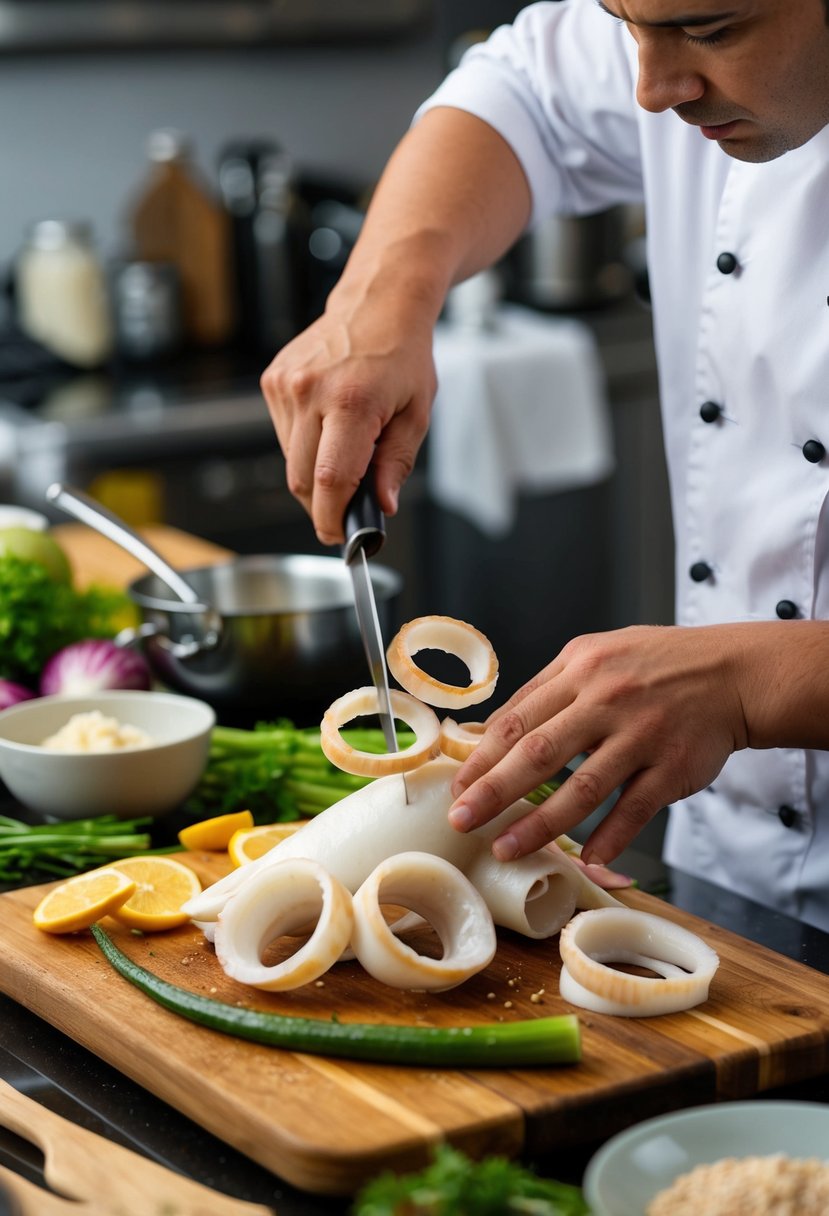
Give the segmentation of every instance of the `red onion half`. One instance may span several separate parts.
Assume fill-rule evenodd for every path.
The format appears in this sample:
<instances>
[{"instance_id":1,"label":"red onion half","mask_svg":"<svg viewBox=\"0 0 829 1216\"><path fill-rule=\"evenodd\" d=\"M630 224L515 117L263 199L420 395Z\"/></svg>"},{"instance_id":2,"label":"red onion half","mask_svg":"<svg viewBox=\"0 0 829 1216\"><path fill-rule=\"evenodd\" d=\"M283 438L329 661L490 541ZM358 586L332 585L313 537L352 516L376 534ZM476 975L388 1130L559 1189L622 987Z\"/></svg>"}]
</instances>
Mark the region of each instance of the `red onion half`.
<instances>
[{"instance_id":1,"label":"red onion half","mask_svg":"<svg viewBox=\"0 0 829 1216\"><path fill-rule=\"evenodd\" d=\"M9 708L21 702L34 698L35 693L29 689L19 684L0 678L0 712L4 709Z\"/></svg>"},{"instance_id":2,"label":"red onion half","mask_svg":"<svg viewBox=\"0 0 829 1216\"><path fill-rule=\"evenodd\" d=\"M91 639L72 644L59 651L48 660L41 674L40 695L86 695L102 691L131 689L146 690L152 686L149 667L139 653L118 646L110 640Z\"/></svg>"}]
</instances>

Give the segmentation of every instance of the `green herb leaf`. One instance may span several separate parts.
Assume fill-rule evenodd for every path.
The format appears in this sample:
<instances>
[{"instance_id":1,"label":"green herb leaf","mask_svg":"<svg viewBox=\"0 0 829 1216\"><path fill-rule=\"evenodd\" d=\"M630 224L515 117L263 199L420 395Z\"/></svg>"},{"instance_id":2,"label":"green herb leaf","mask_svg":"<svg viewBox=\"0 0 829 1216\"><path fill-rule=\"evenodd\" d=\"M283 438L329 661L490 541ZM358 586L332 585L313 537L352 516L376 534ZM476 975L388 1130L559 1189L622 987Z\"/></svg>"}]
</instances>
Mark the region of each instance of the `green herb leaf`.
<instances>
[{"instance_id":1,"label":"green herb leaf","mask_svg":"<svg viewBox=\"0 0 829 1216\"><path fill-rule=\"evenodd\" d=\"M353 1208L353 1216L588 1216L588 1209L579 1188L555 1181L542 1179L530 1171L502 1157L489 1157L477 1163L447 1145L437 1147L434 1162L419 1173L400 1176L387 1172L368 1184L358 1195Z\"/></svg>"},{"instance_id":2,"label":"green herb leaf","mask_svg":"<svg viewBox=\"0 0 829 1216\"><path fill-rule=\"evenodd\" d=\"M111 638L135 613L125 593L96 587L79 590L68 584L56 583L42 564L12 555L1 555L0 563L0 677L27 685L36 684L43 666L50 657L65 646L87 638Z\"/></svg>"}]
</instances>

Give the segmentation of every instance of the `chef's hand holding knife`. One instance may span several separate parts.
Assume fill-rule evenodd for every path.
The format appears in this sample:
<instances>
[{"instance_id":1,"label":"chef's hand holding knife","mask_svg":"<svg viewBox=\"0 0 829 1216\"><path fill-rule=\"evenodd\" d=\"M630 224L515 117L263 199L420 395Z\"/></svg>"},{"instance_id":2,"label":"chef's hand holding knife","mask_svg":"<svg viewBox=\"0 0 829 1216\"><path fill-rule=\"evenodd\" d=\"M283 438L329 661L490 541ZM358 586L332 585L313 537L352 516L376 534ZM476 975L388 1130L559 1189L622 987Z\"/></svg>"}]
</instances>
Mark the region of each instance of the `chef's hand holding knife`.
<instances>
[{"instance_id":1,"label":"chef's hand holding knife","mask_svg":"<svg viewBox=\"0 0 829 1216\"><path fill-rule=\"evenodd\" d=\"M283 350L263 376L262 386L286 462L287 487L309 512L319 539L324 545L342 544L345 510L372 462L378 501L384 516L396 514L399 490L411 471L427 428L435 386L431 325L421 322L419 330L403 308L397 317L388 309L378 318L373 303L339 298L325 315ZM383 351L382 335L389 349Z\"/></svg>"}]
</instances>

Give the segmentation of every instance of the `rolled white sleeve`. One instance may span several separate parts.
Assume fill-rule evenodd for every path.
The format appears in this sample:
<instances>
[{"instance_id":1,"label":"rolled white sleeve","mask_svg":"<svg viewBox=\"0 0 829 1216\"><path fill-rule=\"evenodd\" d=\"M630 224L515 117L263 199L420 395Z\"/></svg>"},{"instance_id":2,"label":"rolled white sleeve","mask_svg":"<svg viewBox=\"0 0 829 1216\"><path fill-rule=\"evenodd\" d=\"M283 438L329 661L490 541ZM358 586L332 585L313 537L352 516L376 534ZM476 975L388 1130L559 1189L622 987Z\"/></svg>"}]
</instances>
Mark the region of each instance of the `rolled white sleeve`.
<instances>
[{"instance_id":1,"label":"rolled white sleeve","mask_svg":"<svg viewBox=\"0 0 829 1216\"><path fill-rule=\"evenodd\" d=\"M551 214L588 214L616 204L641 202L643 195L635 96L635 45L626 30L598 8L594 0L563 0L532 4L521 12L512 25L499 27L486 42L470 48L459 65L420 108L415 118L440 105L469 111L493 127L513 149L527 176L533 199L532 224Z\"/></svg>"}]
</instances>

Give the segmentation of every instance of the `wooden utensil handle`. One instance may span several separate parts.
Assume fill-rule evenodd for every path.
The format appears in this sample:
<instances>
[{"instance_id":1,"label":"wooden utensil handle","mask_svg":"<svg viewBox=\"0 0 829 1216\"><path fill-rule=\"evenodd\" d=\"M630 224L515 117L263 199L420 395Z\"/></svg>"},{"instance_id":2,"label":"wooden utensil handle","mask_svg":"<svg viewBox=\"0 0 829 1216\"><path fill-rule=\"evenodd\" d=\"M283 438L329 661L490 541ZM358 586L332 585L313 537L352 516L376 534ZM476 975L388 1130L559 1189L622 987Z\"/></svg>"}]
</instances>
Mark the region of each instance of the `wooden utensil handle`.
<instances>
[{"instance_id":1,"label":"wooden utensil handle","mask_svg":"<svg viewBox=\"0 0 829 1216\"><path fill-rule=\"evenodd\" d=\"M55 1195L17 1175L12 1171L0 1165L0 1189L5 1197L10 1199L14 1216L85 1216L93 1216L92 1209L87 1205Z\"/></svg>"},{"instance_id":2,"label":"wooden utensil handle","mask_svg":"<svg viewBox=\"0 0 829 1216\"><path fill-rule=\"evenodd\" d=\"M151 1198L159 1205L159 1210L173 1210L180 1216L272 1216L271 1209L232 1198L197 1183L67 1120L16 1090L0 1078L0 1124L40 1148L44 1155L44 1178L54 1190L71 1198L72 1202L54 1210L56 1214L71 1211L81 1216L87 1206L78 1207L77 1201L90 1200L98 1213L108 1209L130 1211L133 1199L145 1207ZM32 1207L33 1216L52 1216L52 1209ZM38 1199L48 1193L35 1187Z\"/></svg>"}]
</instances>

